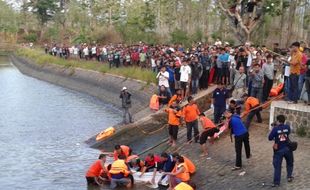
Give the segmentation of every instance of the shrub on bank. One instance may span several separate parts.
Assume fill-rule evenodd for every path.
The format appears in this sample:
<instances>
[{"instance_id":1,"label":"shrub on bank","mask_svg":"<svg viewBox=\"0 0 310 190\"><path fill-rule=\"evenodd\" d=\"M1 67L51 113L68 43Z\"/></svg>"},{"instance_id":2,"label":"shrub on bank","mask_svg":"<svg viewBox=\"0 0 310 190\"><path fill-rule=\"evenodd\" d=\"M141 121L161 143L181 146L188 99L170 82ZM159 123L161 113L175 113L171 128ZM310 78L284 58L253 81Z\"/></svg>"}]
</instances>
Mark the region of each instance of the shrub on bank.
<instances>
[{"instance_id":1,"label":"shrub on bank","mask_svg":"<svg viewBox=\"0 0 310 190\"><path fill-rule=\"evenodd\" d=\"M156 76L151 70L142 69L139 67L128 67L112 68L110 69L107 63L101 63L96 61L76 60L71 59L68 60L50 55L49 54L45 54L42 50L38 49L20 48L16 52L17 55L28 58L36 63L41 65L48 64L54 64L62 66L66 68L80 68L97 71L103 73L108 73L117 75L122 76L126 78L130 78L139 80L147 82L147 84L156 83Z\"/></svg>"}]
</instances>

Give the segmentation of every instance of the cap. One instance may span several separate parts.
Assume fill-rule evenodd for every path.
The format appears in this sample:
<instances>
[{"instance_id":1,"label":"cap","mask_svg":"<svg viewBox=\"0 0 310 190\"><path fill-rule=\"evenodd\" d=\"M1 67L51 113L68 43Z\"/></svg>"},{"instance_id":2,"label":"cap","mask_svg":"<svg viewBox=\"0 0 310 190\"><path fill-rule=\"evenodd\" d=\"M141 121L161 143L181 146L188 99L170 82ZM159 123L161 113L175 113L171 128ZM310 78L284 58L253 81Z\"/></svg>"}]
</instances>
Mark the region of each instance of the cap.
<instances>
[{"instance_id":1,"label":"cap","mask_svg":"<svg viewBox=\"0 0 310 190\"><path fill-rule=\"evenodd\" d=\"M127 87L123 87L122 90L122 91L127 90Z\"/></svg>"}]
</instances>

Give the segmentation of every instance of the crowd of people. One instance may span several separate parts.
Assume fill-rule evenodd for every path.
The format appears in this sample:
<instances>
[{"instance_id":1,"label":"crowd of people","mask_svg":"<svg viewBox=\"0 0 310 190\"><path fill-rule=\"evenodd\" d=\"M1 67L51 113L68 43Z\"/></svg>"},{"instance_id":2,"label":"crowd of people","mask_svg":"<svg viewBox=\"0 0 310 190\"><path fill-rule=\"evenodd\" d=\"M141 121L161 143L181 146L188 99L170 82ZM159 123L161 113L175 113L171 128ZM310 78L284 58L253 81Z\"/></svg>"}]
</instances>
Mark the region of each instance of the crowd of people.
<instances>
[{"instance_id":1,"label":"crowd of people","mask_svg":"<svg viewBox=\"0 0 310 190\"><path fill-rule=\"evenodd\" d=\"M284 89L287 95L287 99L296 104L299 98L300 98L304 83L309 97L309 74L307 62L310 56L309 50L304 42L299 42L293 43L289 49L280 49L277 43L274 44L273 51L268 50L265 46L258 47L247 43L241 46L232 47L226 42L217 41L212 45L198 43L189 48L185 48L181 45L149 45L142 43L135 45L127 46L123 44L99 46L101 45L94 45L82 44L70 47L54 45L50 47L46 44L45 49L46 53L65 58L92 60L97 60L103 62L104 64L109 63L110 67L131 66L139 66L154 71L157 75L159 90L160 104L167 104L170 98L175 94L177 90L181 90L183 98L196 94L199 90L208 88L208 85L212 83L221 83L235 87L233 97L238 98L247 90L248 94L258 98L262 103L268 99L270 91L276 81L276 76L282 76L283 80L286 84ZM292 62L287 60L292 58Z\"/></svg>"},{"instance_id":2,"label":"crowd of people","mask_svg":"<svg viewBox=\"0 0 310 190\"><path fill-rule=\"evenodd\" d=\"M151 66L158 78L158 93L156 97L168 114L169 134L169 144L176 147L179 126L185 123L187 131L187 143L200 143L202 151L202 156L209 158L206 144L208 140L213 144L215 135L223 124L229 126L231 133L234 137L236 157L236 162L232 170L240 170L242 166L242 145L244 144L247 159L252 158L249 139L249 129L255 115L258 123L263 122L261 115L262 104L269 100L271 95L275 96L283 92L288 103L297 103L300 98L304 100L306 104L310 105L310 54L310 49L306 47L304 43L294 42L288 50L278 48L278 44L274 44L274 50L269 50L265 47L255 47L247 43L243 46L233 47L226 43L223 44L217 41L216 45L210 46L200 43L187 50L179 46L158 46L154 47L143 44L134 47L152 56L147 56L145 64L140 62L133 63L147 68ZM139 160L133 167L137 167L142 174L148 170L148 166L156 164L155 172L160 170L169 177L170 189L177 189L177 184L188 185L194 190L194 186L189 181L189 171L184 162L185 158L181 156L175 156L164 153L160 156L151 154L143 161ZM275 140L273 163L275 171L273 186L280 186L281 165L284 157L287 162L288 174L287 179L290 183L293 179L293 153L289 146L290 127L285 124L285 116L281 115L276 118L277 122L269 136L269 140ZM213 113L213 120L199 110L198 106L194 100L194 96L202 89L207 89L210 83L218 84L212 95L211 106ZM131 103L130 94L124 86L120 96L124 110L124 119L126 123L126 115L129 115L129 121L133 122L128 109ZM111 171L105 173L110 173L111 187L115 186L115 179L119 185L124 183L114 171L113 163ZM171 167L167 170L162 168L169 159L175 163L175 168ZM126 157L114 157L122 160L123 167L130 167L131 162L126 163ZM187 100L188 103L181 109L181 103ZM303 91L307 91L308 97L304 99ZM203 130L199 132L199 122ZM156 162L165 163L158 166ZM159 55L159 59L153 60L158 57L152 55ZM156 64L154 68L152 62ZM241 119L246 116L245 120Z\"/></svg>"}]
</instances>

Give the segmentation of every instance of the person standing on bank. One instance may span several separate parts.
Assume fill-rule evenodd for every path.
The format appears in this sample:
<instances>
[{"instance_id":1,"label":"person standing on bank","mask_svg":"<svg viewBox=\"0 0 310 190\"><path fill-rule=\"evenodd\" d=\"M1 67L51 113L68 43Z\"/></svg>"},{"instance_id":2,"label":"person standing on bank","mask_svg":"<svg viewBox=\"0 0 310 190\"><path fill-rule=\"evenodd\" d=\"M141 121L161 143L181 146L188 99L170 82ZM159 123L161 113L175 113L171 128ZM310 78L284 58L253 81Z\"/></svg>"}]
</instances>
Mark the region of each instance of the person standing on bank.
<instances>
[{"instance_id":1,"label":"person standing on bank","mask_svg":"<svg viewBox=\"0 0 310 190\"><path fill-rule=\"evenodd\" d=\"M228 92L222 83L221 82L215 90L214 90L212 99L211 100L211 108L214 109L214 123L217 124L220 122L220 119L225 111L228 107L228 99L229 97Z\"/></svg>"},{"instance_id":2,"label":"person standing on bank","mask_svg":"<svg viewBox=\"0 0 310 190\"><path fill-rule=\"evenodd\" d=\"M127 124L128 123L127 120L127 114L129 118L129 122L132 123L133 123L133 121L131 113L130 114L129 110L131 107L131 94L128 92L126 87L123 87L121 93L120 92L120 97L122 100L122 108L124 109L123 116L123 123Z\"/></svg>"},{"instance_id":3,"label":"person standing on bank","mask_svg":"<svg viewBox=\"0 0 310 190\"><path fill-rule=\"evenodd\" d=\"M281 175L282 161L284 157L286 161L287 175L287 180L288 182L292 182L294 178L292 175L293 171L293 161L294 163L293 152L289 149L288 145L289 139L289 135L291 131L290 126L284 124L285 122L285 116L283 115L278 115L276 118L276 126L273 128L268 137L269 141L275 141L273 146L274 152L273 158L274 174L273 187L276 187L280 185Z\"/></svg>"},{"instance_id":4,"label":"person standing on bank","mask_svg":"<svg viewBox=\"0 0 310 190\"><path fill-rule=\"evenodd\" d=\"M183 113L184 119L186 123L187 131L187 142L188 144L191 143L192 135L192 128L194 131L194 137L195 143L197 143L199 139L198 120L200 113L200 112L192 96L190 96L186 99L188 99L188 103L183 109Z\"/></svg>"},{"instance_id":5,"label":"person standing on bank","mask_svg":"<svg viewBox=\"0 0 310 190\"><path fill-rule=\"evenodd\" d=\"M243 142L245 149L246 157L248 160L251 156L250 146L249 139L249 134L247 129L244 125L240 116L232 113L231 110L226 110L224 114L226 119L230 120L229 121L229 127L231 130L235 140L236 163L232 170L232 171L239 170L242 168L242 144Z\"/></svg>"}]
</instances>

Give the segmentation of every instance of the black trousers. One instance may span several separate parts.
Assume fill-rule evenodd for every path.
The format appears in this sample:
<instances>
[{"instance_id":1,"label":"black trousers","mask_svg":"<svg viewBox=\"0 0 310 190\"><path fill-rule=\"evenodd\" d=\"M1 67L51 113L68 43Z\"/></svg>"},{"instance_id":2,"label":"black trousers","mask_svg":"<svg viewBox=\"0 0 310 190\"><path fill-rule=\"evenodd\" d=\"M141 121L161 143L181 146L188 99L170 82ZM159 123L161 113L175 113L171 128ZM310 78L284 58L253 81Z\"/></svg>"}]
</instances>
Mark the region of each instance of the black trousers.
<instances>
[{"instance_id":1,"label":"black trousers","mask_svg":"<svg viewBox=\"0 0 310 190\"><path fill-rule=\"evenodd\" d=\"M245 148L246 158L250 158L251 156L250 149L249 138L249 134L248 132L244 134L239 136L235 136L235 146L236 158L236 162L235 166L238 167L242 167L242 143L243 143Z\"/></svg>"},{"instance_id":2,"label":"black trousers","mask_svg":"<svg viewBox=\"0 0 310 190\"><path fill-rule=\"evenodd\" d=\"M265 76L264 75L264 80L265 82L263 88L263 97L262 99L264 103L267 99L268 99L270 91L273 85L273 80L271 80Z\"/></svg>"},{"instance_id":3,"label":"black trousers","mask_svg":"<svg viewBox=\"0 0 310 190\"><path fill-rule=\"evenodd\" d=\"M204 69L201 77L199 81L199 88L202 89L207 89L208 87L209 74L209 70L206 70Z\"/></svg>"},{"instance_id":4,"label":"black trousers","mask_svg":"<svg viewBox=\"0 0 310 190\"><path fill-rule=\"evenodd\" d=\"M194 136L195 142L198 142L199 138L198 122L198 120L197 120L190 122L186 122L187 132L187 141L190 141L192 138L192 129L194 129Z\"/></svg>"}]
</instances>

